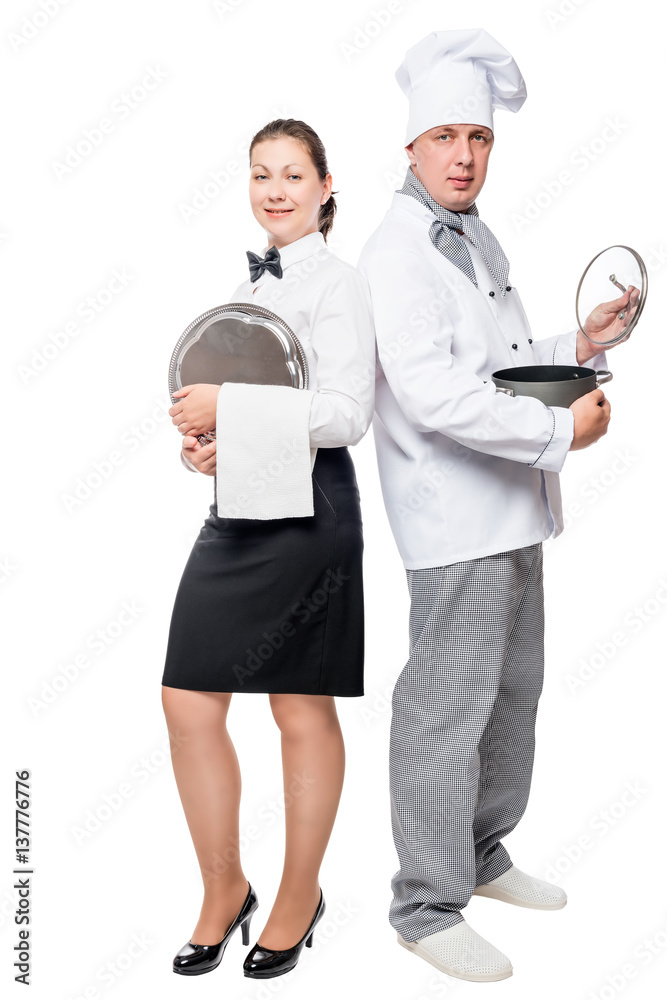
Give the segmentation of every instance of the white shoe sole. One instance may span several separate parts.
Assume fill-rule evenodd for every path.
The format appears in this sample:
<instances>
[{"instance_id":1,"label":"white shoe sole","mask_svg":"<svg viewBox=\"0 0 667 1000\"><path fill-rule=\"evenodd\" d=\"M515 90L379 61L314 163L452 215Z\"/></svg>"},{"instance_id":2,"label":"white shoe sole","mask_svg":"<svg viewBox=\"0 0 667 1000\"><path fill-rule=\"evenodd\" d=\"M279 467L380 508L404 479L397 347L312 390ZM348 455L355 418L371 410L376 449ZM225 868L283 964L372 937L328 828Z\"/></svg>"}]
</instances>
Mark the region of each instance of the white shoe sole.
<instances>
[{"instance_id":1,"label":"white shoe sole","mask_svg":"<svg viewBox=\"0 0 667 1000\"><path fill-rule=\"evenodd\" d=\"M403 939L401 935L397 931L397 938L398 942L401 946L417 955L436 968L440 971L450 976L464 980L477 982L498 981L508 978L513 975L513 970L511 966L508 970L495 973L469 973L465 974L441 962L431 953L420 945L418 941L414 942L408 942Z\"/></svg>"},{"instance_id":2,"label":"white shoe sole","mask_svg":"<svg viewBox=\"0 0 667 1000\"><path fill-rule=\"evenodd\" d=\"M493 898L519 906L529 908L547 910L555 910L563 908L567 902L567 897L563 902L545 903L536 903L521 899L498 886L488 884L482 886L476 887L473 894L486 897Z\"/></svg>"}]
</instances>

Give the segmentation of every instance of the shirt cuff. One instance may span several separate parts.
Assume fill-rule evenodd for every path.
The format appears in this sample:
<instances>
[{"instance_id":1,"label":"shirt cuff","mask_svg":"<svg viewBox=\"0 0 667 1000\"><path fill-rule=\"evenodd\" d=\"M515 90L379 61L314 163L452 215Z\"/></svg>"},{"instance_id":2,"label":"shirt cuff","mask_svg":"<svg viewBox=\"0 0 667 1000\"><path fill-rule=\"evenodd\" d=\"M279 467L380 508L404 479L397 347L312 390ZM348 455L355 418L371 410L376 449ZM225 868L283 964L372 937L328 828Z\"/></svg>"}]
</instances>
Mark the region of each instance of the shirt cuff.
<instances>
[{"instance_id":1,"label":"shirt cuff","mask_svg":"<svg viewBox=\"0 0 667 1000\"><path fill-rule=\"evenodd\" d=\"M577 335L578 331L575 330L559 337L554 348L552 363L555 365L578 365L577 358Z\"/></svg>"},{"instance_id":2,"label":"shirt cuff","mask_svg":"<svg viewBox=\"0 0 667 1000\"><path fill-rule=\"evenodd\" d=\"M555 406L547 407L553 415L553 429L551 437L538 458L531 466L545 471L560 472L563 466L572 442L574 430L574 414L570 408Z\"/></svg>"},{"instance_id":3,"label":"shirt cuff","mask_svg":"<svg viewBox=\"0 0 667 1000\"><path fill-rule=\"evenodd\" d=\"M574 330L567 334L560 336L554 349L553 358L553 364L578 365L577 356L577 335L578 331ZM606 354L604 349L584 363L583 367L606 370L607 362Z\"/></svg>"}]
</instances>

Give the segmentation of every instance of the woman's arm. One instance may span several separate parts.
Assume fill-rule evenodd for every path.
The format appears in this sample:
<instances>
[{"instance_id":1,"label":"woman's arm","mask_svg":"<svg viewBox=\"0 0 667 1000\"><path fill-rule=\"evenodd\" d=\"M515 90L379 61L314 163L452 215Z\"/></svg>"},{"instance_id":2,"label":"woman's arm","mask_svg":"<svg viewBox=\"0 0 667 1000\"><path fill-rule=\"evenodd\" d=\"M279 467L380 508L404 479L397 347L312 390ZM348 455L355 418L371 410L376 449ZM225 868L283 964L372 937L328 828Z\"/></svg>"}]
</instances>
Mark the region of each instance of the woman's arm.
<instances>
[{"instance_id":1,"label":"woman's arm","mask_svg":"<svg viewBox=\"0 0 667 1000\"><path fill-rule=\"evenodd\" d=\"M373 414L375 381L375 340L370 295L366 281L358 270L346 264L325 288L315 304L310 337L313 351L316 357L316 389L312 390L312 400L309 425L311 447L336 447L357 444L370 426Z\"/></svg>"},{"instance_id":2,"label":"woman's arm","mask_svg":"<svg viewBox=\"0 0 667 1000\"><path fill-rule=\"evenodd\" d=\"M311 346L316 359L316 389L310 390L312 397L309 425L311 447L336 447L356 444L363 436L370 425L373 413L375 378L375 343L370 294L364 278L354 267L344 264L323 289L314 305L310 337ZM173 394L178 400L169 411L172 421L183 434L194 435L210 431L215 425L219 385L193 384Z\"/></svg>"}]
</instances>

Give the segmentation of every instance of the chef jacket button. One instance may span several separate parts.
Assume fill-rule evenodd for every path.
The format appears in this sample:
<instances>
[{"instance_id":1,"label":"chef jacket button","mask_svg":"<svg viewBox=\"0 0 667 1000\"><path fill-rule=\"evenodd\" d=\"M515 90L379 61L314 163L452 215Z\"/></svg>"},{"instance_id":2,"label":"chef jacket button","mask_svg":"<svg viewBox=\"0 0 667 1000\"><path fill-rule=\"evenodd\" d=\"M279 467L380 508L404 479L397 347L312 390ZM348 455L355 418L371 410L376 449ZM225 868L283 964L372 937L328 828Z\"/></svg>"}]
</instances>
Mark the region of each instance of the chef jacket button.
<instances>
[{"instance_id":1,"label":"chef jacket button","mask_svg":"<svg viewBox=\"0 0 667 1000\"><path fill-rule=\"evenodd\" d=\"M507 287L506 285L506 291L508 291L512 290L512 286L508 285Z\"/></svg>"},{"instance_id":2,"label":"chef jacket button","mask_svg":"<svg viewBox=\"0 0 667 1000\"><path fill-rule=\"evenodd\" d=\"M492 289L489 293L489 296L493 297L494 295L495 297L495 293Z\"/></svg>"},{"instance_id":3,"label":"chef jacket button","mask_svg":"<svg viewBox=\"0 0 667 1000\"><path fill-rule=\"evenodd\" d=\"M512 349L518 349L518 345L515 343L513 344L512 345Z\"/></svg>"},{"instance_id":4,"label":"chef jacket button","mask_svg":"<svg viewBox=\"0 0 667 1000\"><path fill-rule=\"evenodd\" d=\"M532 344L533 341L532 338L528 338L528 343L531 344Z\"/></svg>"}]
</instances>

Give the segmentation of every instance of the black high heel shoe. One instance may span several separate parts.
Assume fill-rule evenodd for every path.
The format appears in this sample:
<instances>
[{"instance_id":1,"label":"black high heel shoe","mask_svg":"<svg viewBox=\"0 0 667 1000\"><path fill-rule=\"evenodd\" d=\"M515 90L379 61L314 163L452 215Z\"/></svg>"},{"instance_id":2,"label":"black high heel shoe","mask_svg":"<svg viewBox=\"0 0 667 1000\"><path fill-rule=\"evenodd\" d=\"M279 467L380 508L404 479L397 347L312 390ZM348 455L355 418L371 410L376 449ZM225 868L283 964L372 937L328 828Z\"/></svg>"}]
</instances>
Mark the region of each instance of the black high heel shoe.
<instances>
[{"instance_id":1,"label":"black high heel shoe","mask_svg":"<svg viewBox=\"0 0 667 1000\"><path fill-rule=\"evenodd\" d=\"M284 974L292 970L296 965L305 942L305 947L312 947L312 941L314 928L325 912L325 903L321 888L320 890L320 900L314 916L307 930L301 940L294 946L287 949L277 950L266 948L256 944L247 956L243 964L244 976L254 978L269 978Z\"/></svg>"},{"instance_id":2,"label":"black high heel shoe","mask_svg":"<svg viewBox=\"0 0 667 1000\"><path fill-rule=\"evenodd\" d=\"M249 944L249 928L250 920L258 905L258 899L252 886L248 883L248 892L241 909L220 942L212 945L199 945L188 941L175 956L173 962L173 972L188 975L197 975L211 971L218 966L222 959L227 944L233 933L240 925L242 930L242 940L244 945Z\"/></svg>"}]
</instances>

